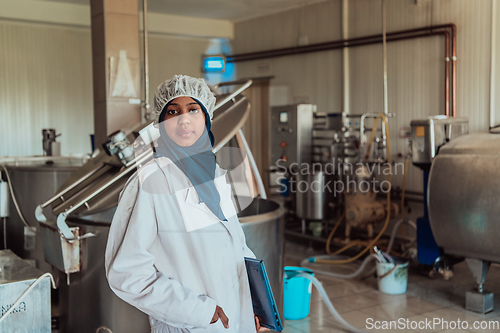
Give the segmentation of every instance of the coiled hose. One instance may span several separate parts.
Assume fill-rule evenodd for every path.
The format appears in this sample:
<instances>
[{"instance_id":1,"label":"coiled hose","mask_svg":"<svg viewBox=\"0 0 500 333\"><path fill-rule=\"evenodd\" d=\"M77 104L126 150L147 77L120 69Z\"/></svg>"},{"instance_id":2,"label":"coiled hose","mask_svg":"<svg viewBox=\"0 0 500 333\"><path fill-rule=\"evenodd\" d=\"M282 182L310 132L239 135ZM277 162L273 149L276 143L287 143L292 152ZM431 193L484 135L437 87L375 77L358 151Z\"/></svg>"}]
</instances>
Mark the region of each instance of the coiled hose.
<instances>
[{"instance_id":1,"label":"coiled hose","mask_svg":"<svg viewBox=\"0 0 500 333\"><path fill-rule=\"evenodd\" d=\"M349 279L354 278L360 275L364 270L367 264L372 260L379 256L372 254L364 259L358 270L350 274L342 274L325 271L314 269L314 272L325 275L338 278ZM410 225L416 231L416 225L413 221L409 220L399 220L393 227L386 253L389 253L392 249L397 230L401 225L406 224ZM306 268L309 263L322 263L326 261L334 260L335 258L339 259L337 255L323 255L304 259L299 265ZM368 275L372 274L375 270L374 268Z\"/></svg>"}]
</instances>

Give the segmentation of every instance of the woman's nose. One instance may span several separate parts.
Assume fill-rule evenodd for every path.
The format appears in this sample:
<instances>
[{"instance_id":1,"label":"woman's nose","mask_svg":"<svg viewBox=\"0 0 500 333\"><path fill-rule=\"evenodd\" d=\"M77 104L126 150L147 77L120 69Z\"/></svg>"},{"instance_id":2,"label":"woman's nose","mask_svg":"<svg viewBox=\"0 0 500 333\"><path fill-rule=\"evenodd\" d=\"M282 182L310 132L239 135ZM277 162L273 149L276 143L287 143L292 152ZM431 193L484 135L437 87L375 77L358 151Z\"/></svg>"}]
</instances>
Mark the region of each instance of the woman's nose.
<instances>
[{"instance_id":1,"label":"woman's nose","mask_svg":"<svg viewBox=\"0 0 500 333\"><path fill-rule=\"evenodd\" d=\"M179 120L178 118L178 124L180 125L189 124L190 122L189 115L186 113L184 113L178 116Z\"/></svg>"}]
</instances>

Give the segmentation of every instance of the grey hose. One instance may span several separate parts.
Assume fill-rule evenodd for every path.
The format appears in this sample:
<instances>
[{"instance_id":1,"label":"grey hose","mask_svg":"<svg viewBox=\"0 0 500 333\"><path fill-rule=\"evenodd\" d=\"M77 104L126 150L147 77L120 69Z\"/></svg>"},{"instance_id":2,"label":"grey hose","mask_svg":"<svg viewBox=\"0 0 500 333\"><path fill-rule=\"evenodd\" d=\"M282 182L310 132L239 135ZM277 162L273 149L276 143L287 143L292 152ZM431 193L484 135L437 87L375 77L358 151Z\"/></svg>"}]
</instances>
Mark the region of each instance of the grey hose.
<instances>
[{"instance_id":1,"label":"grey hose","mask_svg":"<svg viewBox=\"0 0 500 333\"><path fill-rule=\"evenodd\" d=\"M372 254L365 258L365 259L360 266L356 271L350 274L342 274L325 271L314 269L314 272L323 275L325 275L338 278L351 279L356 277L360 275L364 270L367 264L373 259L379 258L380 257L376 254ZM336 256L325 255L323 256L318 256L314 258L331 260L340 259ZM301 267L305 267L309 262L309 259L306 259L301 262ZM380 258L379 261L383 261Z\"/></svg>"},{"instance_id":2,"label":"grey hose","mask_svg":"<svg viewBox=\"0 0 500 333\"><path fill-rule=\"evenodd\" d=\"M356 328L351 325L341 317L334 307L324 289L320 281L315 277L309 274L301 273L294 276L295 277L302 277L307 279L311 281L317 289L326 305L329 310L334 317L347 329L351 332L356 333L366 333L361 330Z\"/></svg>"}]
</instances>

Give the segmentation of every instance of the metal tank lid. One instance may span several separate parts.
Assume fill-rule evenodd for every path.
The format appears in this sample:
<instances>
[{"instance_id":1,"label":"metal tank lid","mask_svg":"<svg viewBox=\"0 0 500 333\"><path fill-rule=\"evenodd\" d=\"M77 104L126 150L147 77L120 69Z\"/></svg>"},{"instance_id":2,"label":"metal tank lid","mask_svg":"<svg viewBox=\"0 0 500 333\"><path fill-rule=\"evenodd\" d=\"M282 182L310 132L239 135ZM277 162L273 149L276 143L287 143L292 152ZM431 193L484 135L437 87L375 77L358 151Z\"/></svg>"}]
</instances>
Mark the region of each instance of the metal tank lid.
<instances>
[{"instance_id":1,"label":"metal tank lid","mask_svg":"<svg viewBox=\"0 0 500 333\"><path fill-rule=\"evenodd\" d=\"M441 148L438 155L450 154L451 155L462 154L485 155L500 155L500 134L482 133L475 133L458 137L448 143Z\"/></svg>"},{"instance_id":2,"label":"metal tank lid","mask_svg":"<svg viewBox=\"0 0 500 333\"><path fill-rule=\"evenodd\" d=\"M426 118L420 119L416 119L411 121L411 126L424 126L432 124L449 124L468 123L468 118L462 117L450 117L443 115L436 115L434 116L430 116Z\"/></svg>"},{"instance_id":3,"label":"metal tank lid","mask_svg":"<svg viewBox=\"0 0 500 333\"><path fill-rule=\"evenodd\" d=\"M0 158L0 164L4 165L8 170L23 171L45 171L49 172L58 171L74 171L83 166L88 159L88 156L80 157L73 157L59 156L55 157L41 156L24 156L22 157L4 158Z\"/></svg>"}]
</instances>

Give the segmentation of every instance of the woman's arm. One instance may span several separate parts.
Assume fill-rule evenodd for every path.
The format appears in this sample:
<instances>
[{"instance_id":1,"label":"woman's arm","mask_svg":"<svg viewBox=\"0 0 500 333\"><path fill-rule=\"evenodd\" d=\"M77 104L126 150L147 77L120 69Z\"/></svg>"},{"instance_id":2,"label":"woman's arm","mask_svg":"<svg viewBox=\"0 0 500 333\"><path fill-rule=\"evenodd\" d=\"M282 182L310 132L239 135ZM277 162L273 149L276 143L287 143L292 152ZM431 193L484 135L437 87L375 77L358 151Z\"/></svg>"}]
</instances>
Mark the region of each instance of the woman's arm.
<instances>
[{"instance_id":1,"label":"woman's arm","mask_svg":"<svg viewBox=\"0 0 500 333\"><path fill-rule=\"evenodd\" d=\"M191 328L197 327L204 328L208 327L216 309L216 301L206 296L196 295L194 291L183 286L177 281L156 270L155 263L155 258L148 250L157 236L158 231L154 207L150 194L141 189L137 180L129 183L124 190L111 226L107 245L105 262L108 281L111 288L118 297L149 315L174 327Z\"/></svg>"}]
</instances>

